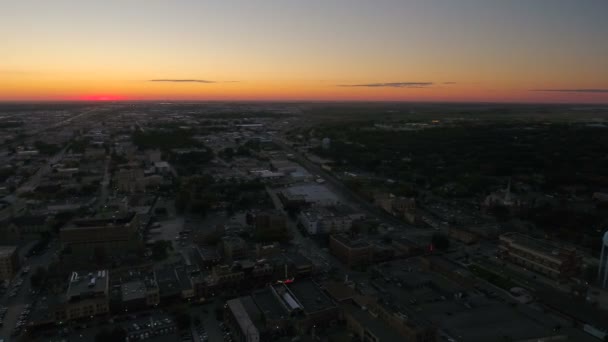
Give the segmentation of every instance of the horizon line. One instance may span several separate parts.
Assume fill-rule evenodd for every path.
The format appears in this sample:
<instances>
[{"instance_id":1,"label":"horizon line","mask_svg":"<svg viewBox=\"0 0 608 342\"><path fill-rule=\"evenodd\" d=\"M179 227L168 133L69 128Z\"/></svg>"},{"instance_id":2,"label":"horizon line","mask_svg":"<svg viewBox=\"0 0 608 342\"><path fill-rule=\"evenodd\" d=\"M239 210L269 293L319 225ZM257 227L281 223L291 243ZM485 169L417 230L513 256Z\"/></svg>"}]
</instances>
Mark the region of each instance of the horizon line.
<instances>
[{"instance_id":1,"label":"horizon line","mask_svg":"<svg viewBox=\"0 0 608 342\"><path fill-rule=\"evenodd\" d=\"M16 104L39 103L97 103L101 104L120 103L155 103L164 102L181 103L185 102L194 103L293 103L394 103L447 104L501 104L524 105L561 105L608 106L608 102L567 102L533 101L490 101L468 100L448 100L444 101L438 100L383 100L361 99L328 100L314 99L248 99L211 99L207 100L201 99L126 99L104 100L74 99L53 99L31 100L6 100L0 99L0 104Z\"/></svg>"}]
</instances>

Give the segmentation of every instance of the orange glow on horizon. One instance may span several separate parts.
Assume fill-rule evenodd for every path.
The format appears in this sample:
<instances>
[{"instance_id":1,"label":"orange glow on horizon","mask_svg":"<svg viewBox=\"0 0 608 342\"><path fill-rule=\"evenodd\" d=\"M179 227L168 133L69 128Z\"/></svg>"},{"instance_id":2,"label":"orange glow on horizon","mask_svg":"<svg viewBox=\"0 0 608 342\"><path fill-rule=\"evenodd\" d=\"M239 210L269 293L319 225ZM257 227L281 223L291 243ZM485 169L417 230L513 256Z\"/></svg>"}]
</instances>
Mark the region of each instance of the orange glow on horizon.
<instances>
[{"instance_id":1,"label":"orange glow on horizon","mask_svg":"<svg viewBox=\"0 0 608 342\"><path fill-rule=\"evenodd\" d=\"M315 4L304 1L181 1L179 6L167 1L48 1L20 0L2 8L4 16L0 22L1 59L0 66L0 101L122 101L126 100L359 101L528 102L608 103L608 70L606 66L608 22L605 18L608 2L599 0L581 6L571 1L542 0L527 2L497 1L328 1Z\"/></svg>"},{"instance_id":2,"label":"orange glow on horizon","mask_svg":"<svg viewBox=\"0 0 608 342\"><path fill-rule=\"evenodd\" d=\"M98 102L115 101L127 101L130 99L127 97L119 95L99 94L88 94L86 95L82 95L76 98L66 98L65 100L88 101Z\"/></svg>"},{"instance_id":3,"label":"orange glow on horizon","mask_svg":"<svg viewBox=\"0 0 608 342\"><path fill-rule=\"evenodd\" d=\"M608 103L608 93L575 93L530 91L533 89L565 88L564 84L535 83L525 82L523 86L513 82L494 83L480 82L464 82L434 83L428 86L417 87L367 86L366 84L386 83L388 79L375 79L371 81L360 79L351 82L342 79L317 81L311 80L245 80L237 82L225 82L219 81L210 83L190 82L152 82L145 80L120 80L117 74L112 79L94 78L81 80L70 77L63 78L59 75L37 77L14 75L0 80L0 101L153 101L157 100L182 101L392 101L415 102L497 102L514 103L518 102L557 103L592 103L601 104ZM431 78L416 76L415 80L426 80ZM346 88L345 85L366 85Z\"/></svg>"}]
</instances>

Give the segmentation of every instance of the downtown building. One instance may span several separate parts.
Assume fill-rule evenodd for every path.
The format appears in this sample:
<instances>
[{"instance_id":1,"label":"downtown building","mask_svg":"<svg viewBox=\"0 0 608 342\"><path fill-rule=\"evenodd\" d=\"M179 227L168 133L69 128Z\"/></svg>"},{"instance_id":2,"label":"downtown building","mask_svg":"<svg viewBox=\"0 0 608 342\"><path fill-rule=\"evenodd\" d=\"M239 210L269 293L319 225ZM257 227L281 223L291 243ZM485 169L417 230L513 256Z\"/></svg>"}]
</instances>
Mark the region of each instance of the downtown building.
<instances>
[{"instance_id":1,"label":"downtown building","mask_svg":"<svg viewBox=\"0 0 608 342\"><path fill-rule=\"evenodd\" d=\"M351 230L353 223L357 220L362 219L364 215L353 210L346 206L334 206L330 207L314 207L301 211L298 217L298 223L309 235L328 234L335 234L348 232Z\"/></svg>"},{"instance_id":2,"label":"downtown building","mask_svg":"<svg viewBox=\"0 0 608 342\"><path fill-rule=\"evenodd\" d=\"M136 249L141 246L142 241L139 231L140 224L139 215L133 212L130 212L106 218L105 217L91 218L75 220L73 223L61 229L59 236L62 247L71 249L72 255L83 256L89 256L96 252L101 251L108 255L120 255Z\"/></svg>"},{"instance_id":3,"label":"downtown building","mask_svg":"<svg viewBox=\"0 0 608 342\"><path fill-rule=\"evenodd\" d=\"M17 247L13 246L0 246L0 280L9 280L13 279L16 275L19 269L19 259L17 249Z\"/></svg>"},{"instance_id":4,"label":"downtown building","mask_svg":"<svg viewBox=\"0 0 608 342\"><path fill-rule=\"evenodd\" d=\"M109 272L106 270L100 270L95 272L83 273L74 272L70 275L68 288L60 304L56 306L54 313L56 322L63 322L76 320L86 318L91 318L98 315L108 314L110 310L109 279Z\"/></svg>"},{"instance_id":5,"label":"downtown building","mask_svg":"<svg viewBox=\"0 0 608 342\"><path fill-rule=\"evenodd\" d=\"M365 266L372 263L374 254L374 246L367 241L362 239L351 239L347 234L339 234L337 235L331 235L329 241L329 248L331 253L343 263L349 267Z\"/></svg>"},{"instance_id":6,"label":"downtown building","mask_svg":"<svg viewBox=\"0 0 608 342\"><path fill-rule=\"evenodd\" d=\"M229 300L226 304L224 317L226 325L230 327L236 341L245 342L272 341L295 332L298 336L309 335L313 336L322 329L336 324L340 313L339 308L327 294L311 280L296 281L292 282L272 284L263 289L255 291L250 295Z\"/></svg>"},{"instance_id":7,"label":"downtown building","mask_svg":"<svg viewBox=\"0 0 608 342\"><path fill-rule=\"evenodd\" d=\"M563 279L575 276L579 274L582 266L582 256L575 248L565 248L544 240L535 239L525 235L517 233L507 233L500 236L499 243L498 257L515 264L553 279Z\"/></svg>"}]
</instances>

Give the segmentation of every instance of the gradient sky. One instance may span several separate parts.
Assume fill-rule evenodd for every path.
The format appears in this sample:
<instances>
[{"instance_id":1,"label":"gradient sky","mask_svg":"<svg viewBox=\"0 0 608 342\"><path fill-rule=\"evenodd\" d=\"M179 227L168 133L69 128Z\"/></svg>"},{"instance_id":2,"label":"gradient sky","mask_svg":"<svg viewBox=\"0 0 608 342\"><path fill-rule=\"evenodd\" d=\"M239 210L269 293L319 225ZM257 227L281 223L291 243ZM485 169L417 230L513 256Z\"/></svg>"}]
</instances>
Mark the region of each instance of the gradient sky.
<instances>
[{"instance_id":1,"label":"gradient sky","mask_svg":"<svg viewBox=\"0 0 608 342\"><path fill-rule=\"evenodd\" d=\"M0 0L0 100L153 99L240 100L366 100L608 103L608 0L234 0L52 0Z\"/></svg>"}]
</instances>

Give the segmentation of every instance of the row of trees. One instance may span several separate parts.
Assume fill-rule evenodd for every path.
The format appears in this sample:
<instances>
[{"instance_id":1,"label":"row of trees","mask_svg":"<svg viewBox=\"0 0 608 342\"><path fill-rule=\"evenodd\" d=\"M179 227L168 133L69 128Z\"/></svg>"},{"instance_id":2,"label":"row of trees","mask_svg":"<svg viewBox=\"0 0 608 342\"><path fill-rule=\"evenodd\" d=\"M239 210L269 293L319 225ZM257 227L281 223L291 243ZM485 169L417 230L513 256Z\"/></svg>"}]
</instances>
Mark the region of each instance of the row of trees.
<instances>
[{"instance_id":1,"label":"row of trees","mask_svg":"<svg viewBox=\"0 0 608 342\"><path fill-rule=\"evenodd\" d=\"M371 125L354 124L319 127L315 129L315 136L328 136L332 138L331 148L317 150L317 154L334 159L338 164L345 163L350 166L391 178L413 180L421 184L435 187L456 181L465 188L458 191L459 196L468 196L487 190L488 186L503 187L504 177L519 176L527 178L535 173L544 177L529 179L530 183L547 192L560 191L560 186L574 184L586 185L590 188L608 187L608 180L602 174L608 166L608 159L603 151L608 150L608 136L605 129L563 124L545 125L511 123L491 124L466 124L425 129L417 131L382 131L369 129Z\"/></svg>"},{"instance_id":2,"label":"row of trees","mask_svg":"<svg viewBox=\"0 0 608 342\"><path fill-rule=\"evenodd\" d=\"M243 145L239 145L236 150L230 147L228 147L219 152L219 156L225 160L228 161L232 160L235 156L250 156L251 154L249 148Z\"/></svg>"},{"instance_id":3,"label":"row of trees","mask_svg":"<svg viewBox=\"0 0 608 342\"><path fill-rule=\"evenodd\" d=\"M208 210L222 203L229 203L229 210L237 210L248 209L252 206L262 206L271 203L266 193L264 184L258 181L244 181L235 179L215 181L213 177L209 175L200 175L186 178L182 178L176 198L176 209L180 212L190 212L205 215Z\"/></svg>"},{"instance_id":4,"label":"row of trees","mask_svg":"<svg viewBox=\"0 0 608 342\"><path fill-rule=\"evenodd\" d=\"M200 143L192 138L193 132L189 130L174 129L172 130L154 130L142 132L143 131L137 131L133 133L132 138L135 145L141 149L160 149L166 151L177 148L195 148L204 147L202 143Z\"/></svg>"}]
</instances>

